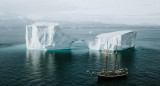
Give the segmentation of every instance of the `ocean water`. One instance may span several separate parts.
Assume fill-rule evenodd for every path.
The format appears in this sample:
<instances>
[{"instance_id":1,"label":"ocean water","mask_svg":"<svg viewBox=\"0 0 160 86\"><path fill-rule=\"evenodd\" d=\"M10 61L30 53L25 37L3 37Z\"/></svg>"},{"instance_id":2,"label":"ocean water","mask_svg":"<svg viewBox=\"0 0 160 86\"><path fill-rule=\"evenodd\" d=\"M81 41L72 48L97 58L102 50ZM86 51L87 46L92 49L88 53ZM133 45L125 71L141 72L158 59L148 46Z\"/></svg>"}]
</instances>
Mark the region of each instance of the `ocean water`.
<instances>
[{"instance_id":1,"label":"ocean water","mask_svg":"<svg viewBox=\"0 0 160 86\"><path fill-rule=\"evenodd\" d=\"M86 73L87 70L97 71L101 71L105 66L106 61L105 56L101 51L97 51L89 50L83 42L77 42L73 44L72 49L58 50L47 51L33 50L26 50L25 43L25 27L1 27L0 30L0 86L6 85L6 86L10 85L19 86L39 86L43 85L52 86L160 86L160 45L160 27L156 26L148 27L144 26L138 27L131 27L92 27L77 28L79 29L68 27L63 29L65 32L73 36L81 38L90 39L96 35L100 33L115 31L120 30L126 30L130 29L138 32L137 34L136 45L134 49L130 49L118 52L118 57L117 61L118 67L123 67L128 68L129 73L126 78L101 81L99 81L95 75L91 75ZM108 60L108 70L111 70L113 68L115 59L113 55Z\"/></svg>"}]
</instances>

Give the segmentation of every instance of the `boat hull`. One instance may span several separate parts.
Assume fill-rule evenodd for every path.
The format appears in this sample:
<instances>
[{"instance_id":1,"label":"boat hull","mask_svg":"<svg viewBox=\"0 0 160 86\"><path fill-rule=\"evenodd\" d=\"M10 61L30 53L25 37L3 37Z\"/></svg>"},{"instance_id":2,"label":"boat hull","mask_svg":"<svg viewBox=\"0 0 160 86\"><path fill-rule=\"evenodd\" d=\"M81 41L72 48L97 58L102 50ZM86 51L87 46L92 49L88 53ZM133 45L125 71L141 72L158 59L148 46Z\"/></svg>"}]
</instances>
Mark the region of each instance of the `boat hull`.
<instances>
[{"instance_id":1,"label":"boat hull","mask_svg":"<svg viewBox=\"0 0 160 86\"><path fill-rule=\"evenodd\" d=\"M125 78L127 74L126 72L126 74L118 75L112 75L108 76L104 75L97 75L99 80L104 79L116 79Z\"/></svg>"}]
</instances>

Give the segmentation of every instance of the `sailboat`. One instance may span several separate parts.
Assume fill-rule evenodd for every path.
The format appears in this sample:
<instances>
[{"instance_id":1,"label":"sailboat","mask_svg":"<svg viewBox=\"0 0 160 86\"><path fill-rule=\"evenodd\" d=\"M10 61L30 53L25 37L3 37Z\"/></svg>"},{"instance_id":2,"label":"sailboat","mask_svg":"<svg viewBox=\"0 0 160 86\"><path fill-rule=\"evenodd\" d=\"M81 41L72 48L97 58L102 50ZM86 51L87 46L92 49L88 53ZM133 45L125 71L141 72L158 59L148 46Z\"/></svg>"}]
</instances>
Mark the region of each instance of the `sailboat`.
<instances>
[{"instance_id":1,"label":"sailboat","mask_svg":"<svg viewBox=\"0 0 160 86\"><path fill-rule=\"evenodd\" d=\"M111 71L107 71L107 60L109 56L108 51L108 41L107 44L107 48L106 52L107 52L106 58L105 71L97 72L97 75L98 79L112 78L124 77L125 76L128 74L128 69L127 68L117 69L116 65L118 64L116 64L117 60L117 45L116 47L115 58L115 62L114 69ZM117 40L117 42L118 42L118 41ZM117 44L118 46L118 43Z\"/></svg>"}]
</instances>

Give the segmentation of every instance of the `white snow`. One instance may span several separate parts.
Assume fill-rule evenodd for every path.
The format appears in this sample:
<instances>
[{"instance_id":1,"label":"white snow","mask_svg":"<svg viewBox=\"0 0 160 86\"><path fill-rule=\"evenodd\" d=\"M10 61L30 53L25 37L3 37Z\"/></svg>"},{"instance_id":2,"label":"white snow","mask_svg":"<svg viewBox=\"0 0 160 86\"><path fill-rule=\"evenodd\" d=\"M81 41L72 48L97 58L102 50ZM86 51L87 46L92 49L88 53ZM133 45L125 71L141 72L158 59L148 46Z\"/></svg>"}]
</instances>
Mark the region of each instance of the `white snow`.
<instances>
[{"instance_id":1,"label":"white snow","mask_svg":"<svg viewBox=\"0 0 160 86\"><path fill-rule=\"evenodd\" d=\"M131 48L135 46L136 32L130 30L126 30L124 31L119 31L107 33L105 33L95 36L97 37L93 40L89 40L88 43L87 41L89 49L94 50L105 50L107 49L112 51L116 50L117 47L117 50L123 50L129 48Z\"/></svg>"},{"instance_id":2,"label":"white snow","mask_svg":"<svg viewBox=\"0 0 160 86\"><path fill-rule=\"evenodd\" d=\"M59 26L59 24L55 23L53 23L40 22L27 26L26 27L26 43L27 49L40 49L45 50L60 49L66 49L70 48L72 44L76 39L73 38L68 35L63 33L63 32Z\"/></svg>"}]
</instances>

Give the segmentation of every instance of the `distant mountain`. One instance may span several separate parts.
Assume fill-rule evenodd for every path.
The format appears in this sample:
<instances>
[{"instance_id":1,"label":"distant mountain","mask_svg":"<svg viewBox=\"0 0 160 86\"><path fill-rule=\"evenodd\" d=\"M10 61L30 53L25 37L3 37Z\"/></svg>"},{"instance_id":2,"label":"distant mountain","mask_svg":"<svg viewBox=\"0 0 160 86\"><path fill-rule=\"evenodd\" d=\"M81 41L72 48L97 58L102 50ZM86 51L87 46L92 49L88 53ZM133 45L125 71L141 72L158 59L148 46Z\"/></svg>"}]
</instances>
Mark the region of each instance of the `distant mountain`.
<instances>
[{"instance_id":1,"label":"distant mountain","mask_svg":"<svg viewBox=\"0 0 160 86\"><path fill-rule=\"evenodd\" d=\"M52 22L61 23L59 24L63 27L142 27L146 26L144 27L149 26L160 26L158 25L142 24L138 25L134 25L118 24L107 24L99 22L83 21L77 21L73 22L69 21L62 21L46 20L35 20L37 21L33 20L23 17L9 18L5 17L7 18L3 17L5 18L0 17L0 27L25 27L27 25L33 24L33 23L42 21L45 22Z\"/></svg>"},{"instance_id":2,"label":"distant mountain","mask_svg":"<svg viewBox=\"0 0 160 86\"><path fill-rule=\"evenodd\" d=\"M0 20L0 27L24 27L29 24L32 24L34 22L32 20L24 19L8 19L6 20Z\"/></svg>"}]
</instances>

